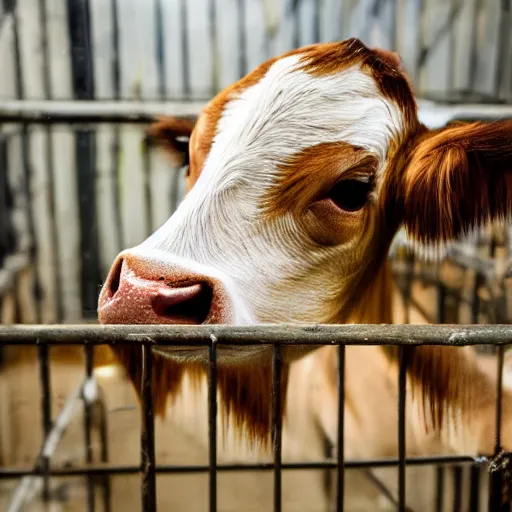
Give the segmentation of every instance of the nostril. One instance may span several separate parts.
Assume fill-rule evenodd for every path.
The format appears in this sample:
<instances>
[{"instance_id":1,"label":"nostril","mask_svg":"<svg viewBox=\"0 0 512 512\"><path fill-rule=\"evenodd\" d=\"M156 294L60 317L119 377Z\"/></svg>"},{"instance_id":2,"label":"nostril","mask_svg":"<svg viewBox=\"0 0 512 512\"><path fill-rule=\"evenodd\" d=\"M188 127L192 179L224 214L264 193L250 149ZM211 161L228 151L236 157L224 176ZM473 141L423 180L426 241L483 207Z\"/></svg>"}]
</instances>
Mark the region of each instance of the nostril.
<instances>
[{"instance_id":1,"label":"nostril","mask_svg":"<svg viewBox=\"0 0 512 512\"><path fill-rule=\"evenodd\" d=\"M116 264L115 268L112 271L110 282L110 290L112 297L115 295L119 288L120 284L121 274L123 263L123 259L121 258Z\"/></svg>"},{"instance_id":2,"label":"nostril","mask_svg":"<svg viewBox=\"0 0 512 512\"><path fill-rule=\"evenodd\" d=\"M198 325L204 323L207 319L211 309L213 298L213 291L212 287L205 283L179 288L169 288L165 290L161 290L154 299L152 304L153 310L158 316L164 317L175 323L189 324Z\"/></svg>"}]
</instances>

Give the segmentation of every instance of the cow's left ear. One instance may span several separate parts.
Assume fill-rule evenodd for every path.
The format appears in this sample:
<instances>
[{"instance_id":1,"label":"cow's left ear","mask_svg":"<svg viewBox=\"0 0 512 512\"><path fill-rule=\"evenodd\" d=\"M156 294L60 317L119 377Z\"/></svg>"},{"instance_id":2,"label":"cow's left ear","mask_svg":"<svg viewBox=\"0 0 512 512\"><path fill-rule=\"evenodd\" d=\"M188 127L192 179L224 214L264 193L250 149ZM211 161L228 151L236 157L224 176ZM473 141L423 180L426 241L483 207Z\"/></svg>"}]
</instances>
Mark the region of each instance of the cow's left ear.
<instances>
[{"instance_id":1,"label":"cow's left ear","mask_svg":"<svg viewBox=\"0 0 512 512\"><path fill-rule=\"evenodd\" d=\"M402 178L400 192L403 209L403 222L409 237L423 244L436 245L451 241L491 221L503 219L512 214L512 119L492 122L455 123L443 129L425 133L414 147Z\"/></svg>"},{"instance_id":2,"label":"cow's left ear","mask_svg":"<svg viewBox=\"0 0 512 512\"><path fill-rule=\"evenodd\" d=\"M161 119L150 126L146 133L146 142L149 144L155 144L163 148L173 164L178 167L184 166L189 164L189 140L197 119L176 117L162 117Z\"/></svg>"}]
</instances>

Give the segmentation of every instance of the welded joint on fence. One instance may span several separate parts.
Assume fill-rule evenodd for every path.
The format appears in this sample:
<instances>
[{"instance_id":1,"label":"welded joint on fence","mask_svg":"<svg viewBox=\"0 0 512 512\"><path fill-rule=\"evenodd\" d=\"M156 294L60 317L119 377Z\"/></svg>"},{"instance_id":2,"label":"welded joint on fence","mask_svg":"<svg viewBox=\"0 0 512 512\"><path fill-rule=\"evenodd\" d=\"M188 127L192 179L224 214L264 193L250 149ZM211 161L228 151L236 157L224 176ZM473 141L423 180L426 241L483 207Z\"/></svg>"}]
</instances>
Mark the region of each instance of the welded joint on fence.
<instances>
[{"instance_id":1,"label":"welded joint on fence","mask_svg":"<svg viewBox=\"0 0 512 512\"><path fill-rule=\"evenodd\" d=\"M512 452L503 450L502 450L493 458L492 458L489 464L488 470L492 477L496 477L500 494L497 498L500 500L501 504L508 503L512 503Z\"/></svg>"}]
</instances>

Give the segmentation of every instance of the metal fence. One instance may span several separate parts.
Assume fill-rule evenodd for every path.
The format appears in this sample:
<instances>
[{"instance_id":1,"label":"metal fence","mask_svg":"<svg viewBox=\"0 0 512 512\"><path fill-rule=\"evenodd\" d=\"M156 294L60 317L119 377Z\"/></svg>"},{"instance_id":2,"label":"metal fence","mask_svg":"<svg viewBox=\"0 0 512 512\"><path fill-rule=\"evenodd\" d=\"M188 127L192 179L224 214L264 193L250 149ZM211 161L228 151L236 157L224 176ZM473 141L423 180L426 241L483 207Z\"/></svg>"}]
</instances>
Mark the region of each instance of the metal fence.
<instances>
[{"instance_id":1,"label":"metal fence","mask_svg":"<svg viewBox=\"0 0 512 512\"><path fill-rule=\"evenodd\" d=\"M216 510L216 471L274 471L275 484L274 509L280 510L281 470L315 469L319 471L336 470L335 492L339 498L343 493L343 470L395 466L400 468L398 508L405 511L405 465L438 465L436 493L439 503L445 491L442 484L446 467L454 467L453 510L459 510L463 496L462 465L471 468L470 494L474 504L479 491L481 467L500 454L499 431L495 453L476 459L469 457L426 457L405 459L405 435L403 418L399 425L400 456L395 460L371 460L359 461L343 460L343 432L338 433L339 459L316 462L281 464L279 437L281 426L278 420L274 423L274 464L215 464L217 450L211 440L216 438L216 404L211 390L215 389L216 371L215 351L216 343L245 344L262 340L275 345L273 403L279 403L279 356L281 343L340 343L339 362L342 373L345 345L361 342L362 332L374 343L432 343L446 344L448 333L464 332L467 337L463 343L482 345L488 350L496 344L509 343L511 332L508 327L434 327L430 330L416 327L368 327L363 326L307 329L273 327L269 329L245 331L230 331L220 327L186 331L154 328L63 328L49 327L1 329L0 334L0 348L8 344L37 344L39 353L41 382L43 431L46 437L39 456L31 469L0 468L0 478L23 478L12 500L10 512L16 512L25 495L37 482L36 476L43 476L42 498L50 499L50 476L86 476L88 510L94 510L94 488L100 486L105 510L111 510L111 501L109 479L111 475L142 473L144 510L155 510L155 473L179 473L208 472L210 481L210 510ZM208 381L209 385L210 464L205 466L155 466L150 384L151 380L151 348L154 343L174 344L195 343L207 347L210 354ZM93 346L97 344L126 342L128 338L142 344L146 378L141 393L143 397L143 416L142 459L141 466L117 467L102 463L108 463L108 444L106 436L107 415L102 403L99 426L93 426L91 419L91 405L83 390L91 381L93 362ZM471 322L487 321L493 323L508 323L510 304L506 303L503 285L507 273L498 267L494 258L497 246L509 247L511 238L508 230L500 243L483 237L483 247L490 247L485 255L478 251L468 252L467 246L456 245L449 255L450 262L476 274L476 280L469 296L439 280L438 267L427 265L414 269L414 259L410 255L404 260L394 258L395 270L404 299L421 310L422 304L415 304L411 294L411 283L415 280L436 288L437 304L434 314L425 312L424 316L430 321L441 324L446 321L446 304L451 301L471 307ZM157 113L167 110L174 114L191 115L194 107L190 104L138 104L128 103L106 104L85 102L80 106L75 103L41 102L0 103L0 121L17 128L7 133L4 139L7 149L14 144L3 163L8 175L16 174L24 182L24 158L22 140L28 140L30 127L38 125L50 127L65 123L83 130L92 125L108 125L112 123L130 123L141 126L151 121ZM78 391L68 398L75 406L81 397L85 406L84 435L88 465L82 468L52 469L50 463L55 436L63 434L54 427L60 424L58 417L53 422L50 414L52 399L48 350L52 343L84 343L86 358L86 379ZM511 117L505 107L466 106L441 111L441 124L454 119ZM83 218L90 221L83 229L95 229L96 212L90 210L93 183L85 181L82 185L85 196ZM30 232L30 214L27 210L28 202L19 202L26 195L24 186L15 188L19 208L26 213L19 233ZM493 474L490 499L493 504L505 493L508 483L500 482L500 472ZM478 296L482 288L495 288L497 282L502 292L486 301ZM94 454L91 447L91 430L99 429L100 453ZM84 282L92 300L96 300L97 288L94 282ZM338 419L343 423L343 393L339 393ZM405 391L400 393L399 414L404 415L405 395ZM392 501L397 499L376 480L375 484ZM86 254L91 248L86 238L82 243L82 249ZM404 383L405 368L401 367L401 387ZM508 504L490 510L510 510ZM498 360L502 365L503 351L498 350ZM209 336L212 332L218 341L214 344ZM341 509L343 502L337 499L337 508ZM476 503L471 510L479 510ZM62 414L70 414L67 408Z\"/></svg>"},{"instance_id":2,"label":"metal fence","mask_svg":"<svg viewBox=\"0 0 512 512\"><path fill-rule=\"evenodd\" d=\"M273 511L281 511L281 479L283 470L304 469L336 469L336 510L343 511L344 471L349 469L398 466L398 495L397 510L406 511L405 478L405 465L444 464L467 464L477 469L488 461L491 474L489 510L503 512L511 509L512 454L502 450L501 441L503 350L512 340L512 327L503 325L483 326L369 326L365 325L317 326L276 325L242 327L220 326L86 326L60 327L22 326L0 328L0 344L35 345L39 347L41 359L42 409L46 435L40 455L31 469L0 468L0 479L24 478L38 476L44 479L43 495L47 495L51 476L85 476L89 485L88 510L94 510L92 478L101 477L105 510L110 510L108 477L117 474L141 473L142 511L156 511L156 473L209 472L209 511L217 511L216 480L218 471L271 470L274 475ZM59 424L58 419L52 428L49 413L50 404L48 350L51 345L65 345L82 344L86 351L86 382L92 378L92 348L99 345L135 344L140 347L143 370L140 390L142 422L141 435L141 466L115 467L107 464L93 465L90 447L91 431L90 414L85 414L85 442L87 446L87 464L83 468L51 469L49 443L55 443L55 429ZM461 346L491 344L499 347L496 416L495 448L493 454L483 454L479 458L460 456L406 458L406 349L418 345ZM281 347L299 344L316 346L339 345L339 380L337 458L323 462L303 464L284 464L281 460L281 423L278 411L281 398ZM204 466L157 466L155 462L155 445L152 394L152 351L155 346L185 346L204 346L208 351L208 397L209 463ZM245 346L264 344L273 346L272 379L272 434L273 464L218 464L216 452L217 426L217 367L216 350L218 345ZM398 459L351 461L344 459L344 415L345 347L351 345L395 345L400 347L398 381ZM478 510L478 478L471 478L471 510ZM16 511L25 489L22 481L15 494L9 510ZM455 494L453 510L461 510L460 480ZM101 462L107 462L108 456L103 437ZM84 394L84 386L78 392Z\"/></svg>"}]
</instances>

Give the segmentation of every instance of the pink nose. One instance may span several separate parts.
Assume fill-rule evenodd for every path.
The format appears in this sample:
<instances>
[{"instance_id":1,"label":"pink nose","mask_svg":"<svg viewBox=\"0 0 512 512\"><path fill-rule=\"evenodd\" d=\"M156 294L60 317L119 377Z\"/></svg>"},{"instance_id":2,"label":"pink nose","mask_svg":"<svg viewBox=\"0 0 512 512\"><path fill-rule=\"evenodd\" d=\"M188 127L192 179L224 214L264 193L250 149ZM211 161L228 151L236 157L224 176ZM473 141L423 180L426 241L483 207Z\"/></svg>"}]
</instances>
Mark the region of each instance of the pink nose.
<instances>
[{"instance_id":1,"label":"pink nose","mask_svg":"<svg viewBox=\"0 0 512 512\"><path fill-rule=\"evenodd\" d=\"M120 256L112 267L100 295L98 309L100 324L185 324L222 323L224 316L225 302L225 293L221 284L210 278L189 271L177 266L156 264L127 256Z\"/></svg>"}]
</instances>

